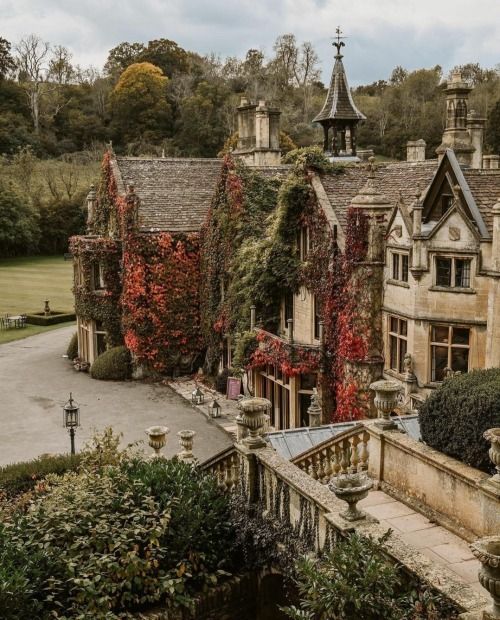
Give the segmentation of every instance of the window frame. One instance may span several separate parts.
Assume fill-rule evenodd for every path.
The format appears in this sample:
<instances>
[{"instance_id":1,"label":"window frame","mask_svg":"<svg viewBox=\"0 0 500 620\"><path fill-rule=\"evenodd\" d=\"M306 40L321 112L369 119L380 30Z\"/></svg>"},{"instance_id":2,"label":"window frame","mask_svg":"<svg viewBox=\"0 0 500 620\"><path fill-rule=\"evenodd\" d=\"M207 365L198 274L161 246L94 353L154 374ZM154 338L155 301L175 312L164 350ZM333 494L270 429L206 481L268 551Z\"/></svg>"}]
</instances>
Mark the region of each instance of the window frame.
<instances>
[{"instance_id":1,"label":"window frame","mask_svg":"<svg viewBox=\"0 0 500 620\"><path fill-rule=\"evenodd\" d=\"M408 351L408 319L400 317L396 315L388 315L387 322L388 320L388 368L392 371L400 375L404 374L403 361L404 363L404 356ZM393 358L393 340L396 339L396 368L394 368L392 364ZM397 332L392 331L392 321L397 320ZM403 334L401 328L403 322L406 326L406 335ZM404 347L402 346L404 342Z\"/></svg>"},{"instance_id":2,"label":"window frame","mask_svg":"<svg viewBox=\"0 0 500 620\"><path fill-rule=\"evenodd\" d=\"M407 252L395 250L391 250L391 262L390 266L391 272L391 279L395 282L400 283L409 284L409 253ZM406 260L406 267L405 264L405 258Z\"/></svg>"},{"instance_id":3,"label":"window frame","mask_svg":"<svg viewBox=\"0 0 500 620\"><path fill-rule=\"evenodd\" d=\"M441 323L436 323L432 322L429 326L429 350L430 362L429 367L431 383L442 383L444 379L437 379L434 358L434 349L438 348L447 349L447 364L446 368L449 368L455 372L452 365L452 361L453 349L467 350L467 373L470 369L470 362L471 342L472 330L470 326L464 325ZM453 343L453 329L460 329L468 331L468 344ZM448 328L448 340L446 343L433 340L433 330L440 327L443 328Z\"/></svg>"},{"instance_id":4,"label":"window frame","mask_svg":"<svg viewBox=\"0 0 500 620\"><path fill-rule=\"evenodd\" d=\"M104 276L104 270L103 265L101 261L93 261L91 264L91 274L92 290L98 292L106 290L106 284Z\"/></svg>"},{"instance_id":5,"label":"window frame","mask_svg":"<svg viewBox=\"0 0 500 620\"><path fill-rule=\"evenodd\" d=\"M472 290L472 268L473 258L468 256L444 254L436 254L434 257L434 275L433 280L434 286L440 289L453 290ZM445 260L450 261L450 284L438 283L438 261ZM462 284L458 285L456 284L457 274L457 261L461 261L465 267L464 271L466 274L467 282L466 286Z\"/></svg>"}]
</instances>

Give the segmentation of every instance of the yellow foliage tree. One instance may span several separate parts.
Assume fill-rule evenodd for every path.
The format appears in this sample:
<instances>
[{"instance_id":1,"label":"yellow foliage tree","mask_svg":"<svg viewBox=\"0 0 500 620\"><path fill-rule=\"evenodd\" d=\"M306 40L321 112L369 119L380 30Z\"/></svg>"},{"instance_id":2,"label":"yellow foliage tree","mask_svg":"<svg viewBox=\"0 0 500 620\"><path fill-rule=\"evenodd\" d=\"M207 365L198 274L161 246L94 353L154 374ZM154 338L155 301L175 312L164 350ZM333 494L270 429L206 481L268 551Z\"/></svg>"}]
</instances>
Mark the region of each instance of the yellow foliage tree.
<instances>
[{"instance_id":1,"label":"yellow foliage tree","mask_svg":"<svg viewBox=\"0 0 500 620\"><path fill-rule=\"evenodd\" d=\"M112 128L119 144L134 142L156 144L165 137L166 130L171 119L170 107L167 100L166 91L168 80L160 68L150 63L144 62L130 65L121 75L111 95Z\"/></svg>"}]
</instances>

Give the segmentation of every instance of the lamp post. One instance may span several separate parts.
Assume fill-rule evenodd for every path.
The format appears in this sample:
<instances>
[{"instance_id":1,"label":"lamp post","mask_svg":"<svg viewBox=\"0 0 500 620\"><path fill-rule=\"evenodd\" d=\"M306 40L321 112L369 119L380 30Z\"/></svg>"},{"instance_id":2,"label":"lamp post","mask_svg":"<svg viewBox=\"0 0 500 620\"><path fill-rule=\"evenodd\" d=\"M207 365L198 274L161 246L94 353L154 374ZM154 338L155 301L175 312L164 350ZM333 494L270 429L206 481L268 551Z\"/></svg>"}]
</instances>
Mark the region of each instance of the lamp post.
<instances>
[{"instance_id":1,"label":"lamp post","mask_svg":"<svg viewBox=\"0 0 500 620\"><path fill-rule=\"evenodd\" d=\"M70 437L71 443L71 454L74 455L75 453L75 430L80 424L80 416L79 407L74 403L71 392L69 399L63 408L63 426L69 430Z\"/></svg>"}]
</instances>

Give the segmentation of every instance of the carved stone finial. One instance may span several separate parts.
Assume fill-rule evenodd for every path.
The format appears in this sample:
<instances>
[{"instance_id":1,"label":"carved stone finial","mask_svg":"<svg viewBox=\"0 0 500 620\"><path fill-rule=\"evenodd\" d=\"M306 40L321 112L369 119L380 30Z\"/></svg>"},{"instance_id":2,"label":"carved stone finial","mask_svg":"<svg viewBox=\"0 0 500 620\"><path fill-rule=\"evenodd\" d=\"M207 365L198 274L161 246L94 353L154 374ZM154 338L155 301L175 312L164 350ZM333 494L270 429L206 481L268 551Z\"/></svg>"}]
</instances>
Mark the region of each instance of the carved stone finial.
<instances>
[{"instance_id":1,"label":"carved stone finial","mask_svg":"<svg viewBox=\"0 0 500 620\"><path fill-rule=\"evenodd\" d=\"M369 170L368 178L370 179L374 179L375 177L375 158L376 157L372 156L368 159L369 164L368 165L368 172Z\"/></svg>"},{"instance_id":2,"label":"carved stone finial","mask_svg":"<svg viewBox=\"0 0 500 620\"><path fill-rule=\"evenodd\" d=\"M129 183L127 187L127 194L134 194L135 192L135 187L133 183Z\"/></svg>"},{"instance_id":3,"label":"carved stone finial","mask_svg":"<svg viewBox=\"0 0 500 620\"><path fill-rule=\"evenodd\" d=\"M322 409L320 400L317 388L313 388L313 393L311 396L311 403L308 408L309 426L312 427L317 427L321 425L321 419Z\"/></svg>"},{"instance_id":4,"label":"carved stone finial","mask_svg":"<svg viewBox=\"0 0 500 620\"><path fill-rule=\"evenodd\" d=\"M411 354L408 351L404 356L403 360L403 364L404 372L407 375L413 375L413 362Z\"/></svg>"}]
</instances>

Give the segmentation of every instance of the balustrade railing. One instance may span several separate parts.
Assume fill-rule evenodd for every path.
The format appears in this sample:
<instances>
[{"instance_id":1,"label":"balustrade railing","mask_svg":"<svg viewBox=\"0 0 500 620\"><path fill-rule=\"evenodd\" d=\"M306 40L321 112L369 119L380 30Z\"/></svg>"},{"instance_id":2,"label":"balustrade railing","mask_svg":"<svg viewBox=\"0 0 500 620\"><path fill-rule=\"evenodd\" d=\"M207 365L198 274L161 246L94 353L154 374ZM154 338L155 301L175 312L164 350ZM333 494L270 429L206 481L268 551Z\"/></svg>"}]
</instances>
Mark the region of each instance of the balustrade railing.
<instances>
[{"instance_id":1,"label":"balustrade railing","mask_svg":"<svg viewBox=\"0 0 500 620\"><path fill-rule=\"evenodd\" d=\"M202 464L202 470L210 472L215 475L219 488L225 492L233 490L238 484L240 480L240 459L237 450L231 445L230 447L219 453Z\"/></svg>"},{"instance_id":2,"label":"balustrade railing","mask_svg":"<svg viewBox=\"0 0 500 620\"><path fill-rule=\"evenodd\" d=\"M326 440L294 458L291 462L307 473L314 479L326 484L337 475L364 471L368 469L369 452L368 447L370 435L362 424L357 425Z\"/></svg>"}]
</instances>

